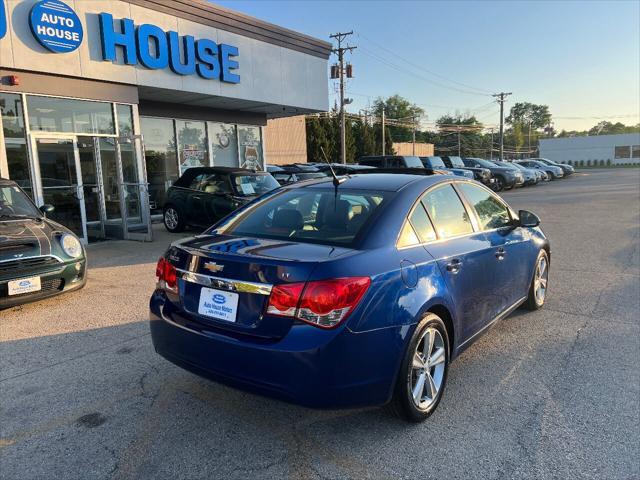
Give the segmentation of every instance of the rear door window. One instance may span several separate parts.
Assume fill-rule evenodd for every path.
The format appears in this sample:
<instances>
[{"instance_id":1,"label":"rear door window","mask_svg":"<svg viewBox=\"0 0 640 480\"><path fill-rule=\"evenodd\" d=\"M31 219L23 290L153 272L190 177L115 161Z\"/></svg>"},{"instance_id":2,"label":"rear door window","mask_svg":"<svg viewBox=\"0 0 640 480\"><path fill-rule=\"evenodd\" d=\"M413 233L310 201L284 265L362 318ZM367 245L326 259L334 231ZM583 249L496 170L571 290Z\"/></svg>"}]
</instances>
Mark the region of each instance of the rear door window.
<instances>
[{"instance_id":1,"label":"rear door window","mask_svg":"<svg viewBox=\"0 0 640 480\"><path fill-rule=\"evenodd\" d=\"M468 183L460 183L458 186L476 212L480 225L483 230L487 230L505 227L511 225L511 219L509 209L498 199L493 194L481 187Z\"/></svg>"},{"instance_id":2,"label":"rear door window","mask_svg":"<svg viewBox=\"0 0 640 480\"><path fill-rule=\"evenodd\" d=\"M421 242L423 243L435 240L437 237L433 226L421 202L419 203L410 216L409 220Z\"/></svg>"},{"instance_id":3,"label":"rear door window","mask_svg":"<svg viewBox=\"0 0 640 480\"><path fill-rule=\"evenodd\" d=\"M451 184L445 186L439 187L432 191L425 194L422 201L425 208L433 222L439 239L444 239L465 234L473 233L473 228L470 217L458 195Z\"/></svg>"}]
</instances>

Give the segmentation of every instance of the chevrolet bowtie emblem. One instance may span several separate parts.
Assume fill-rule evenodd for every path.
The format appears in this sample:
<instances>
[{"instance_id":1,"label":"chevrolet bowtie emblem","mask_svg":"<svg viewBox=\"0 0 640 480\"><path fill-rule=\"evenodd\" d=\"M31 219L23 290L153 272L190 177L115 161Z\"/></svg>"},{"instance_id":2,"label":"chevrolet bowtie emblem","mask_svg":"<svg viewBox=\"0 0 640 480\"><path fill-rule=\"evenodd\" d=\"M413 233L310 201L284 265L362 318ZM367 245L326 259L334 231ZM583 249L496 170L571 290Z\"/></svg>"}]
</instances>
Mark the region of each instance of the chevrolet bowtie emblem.
<instances>
[{"instance_id":1,"label":"chevrolet bowtie emblem","mask_svg":"<svg viewBox=\"0 0 640 480\"><path fill-rule=\"evenodd\" d=\"M203 267L209 271L214 273L223 271L224 267L223 265L219 265L214 262L206 262Z\"/></svg>"}]
</instances>

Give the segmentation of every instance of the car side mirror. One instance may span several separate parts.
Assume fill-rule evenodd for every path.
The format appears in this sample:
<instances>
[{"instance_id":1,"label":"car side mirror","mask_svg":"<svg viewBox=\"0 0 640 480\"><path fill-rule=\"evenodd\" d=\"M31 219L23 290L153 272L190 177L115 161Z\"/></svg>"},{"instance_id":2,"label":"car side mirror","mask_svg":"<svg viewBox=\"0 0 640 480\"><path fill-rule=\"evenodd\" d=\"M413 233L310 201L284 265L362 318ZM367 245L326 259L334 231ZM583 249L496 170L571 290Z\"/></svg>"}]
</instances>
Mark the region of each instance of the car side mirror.
<instances>
[{"instance_id":1,"label":"car side mirror","mask_svg":"<svg viewBox=\"0 0 640 480\"><path fill-rule=\"evenodd\" d=\"M535 214L529 211L525 210L521 210L518 212L519 220L519 225L522 227L532 228L540 225L540 218Z\"/></svg>"},{"instance_id":2,"label":"car side mirror","mask_svg":"<svg viewBox=\"0 0 640 480\"><path fill-rule=\"evenodd\" d=\"M56 208L52 205L48 204L44 204L38 209L45 215L52 213L55 209Z\"/></svg>"}]
</instances>

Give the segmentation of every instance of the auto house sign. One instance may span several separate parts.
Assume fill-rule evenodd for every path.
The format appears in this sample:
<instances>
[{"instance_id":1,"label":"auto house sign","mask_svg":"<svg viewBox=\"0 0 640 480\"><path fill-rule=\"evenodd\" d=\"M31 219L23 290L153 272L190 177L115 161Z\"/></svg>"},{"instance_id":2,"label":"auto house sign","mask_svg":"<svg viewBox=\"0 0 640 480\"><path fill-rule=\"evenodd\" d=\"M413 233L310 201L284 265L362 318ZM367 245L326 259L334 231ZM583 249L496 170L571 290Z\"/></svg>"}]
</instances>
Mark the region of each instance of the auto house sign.
<instances>
[{"instance_id":1,"label":"auto house sign","mask_svg":"<svg viewBox=\"0 0 640 480\"><path fill-rule=\"evenodd\" d=\"M65 53L74 51L81 45L84 34L81 22L75 11L63 2L56 0L43 0L33 5L29 19L31 31L38 42L44 47L50 51L56 53Z\"/></svg>"}]
</instances>

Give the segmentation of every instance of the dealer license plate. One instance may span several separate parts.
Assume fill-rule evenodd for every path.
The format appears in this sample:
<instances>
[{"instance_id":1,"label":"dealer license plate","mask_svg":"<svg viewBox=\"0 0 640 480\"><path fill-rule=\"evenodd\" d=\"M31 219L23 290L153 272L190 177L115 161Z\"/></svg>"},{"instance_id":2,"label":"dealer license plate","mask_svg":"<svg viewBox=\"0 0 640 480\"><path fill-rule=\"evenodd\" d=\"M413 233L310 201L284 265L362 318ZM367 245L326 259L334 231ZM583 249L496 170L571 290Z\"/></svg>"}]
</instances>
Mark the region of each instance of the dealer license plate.
<instances>
[{"instance_id":1,"label":"dealer license plate","mask_svg":"<svg viewBox=\"0 0 640 480\"><path fill-rule=\"evenodd\" d=\"M204 316L228 322L236 322L237 311L239 295L237 293L229 292L203 287L200 293L200 297L198 313Z\"/></svg>"},{"instance_id":2,"label":"dealer license plate","mask_svg":"<svg viewBox=\"0 0 640 480\"><path fill-rule=\"evenodd\" d=\"M29 293L39 291L41 290L41 280L39 276L16 280L8 282L8 295L11 296Z\"/></svg>"}]
</instances>

